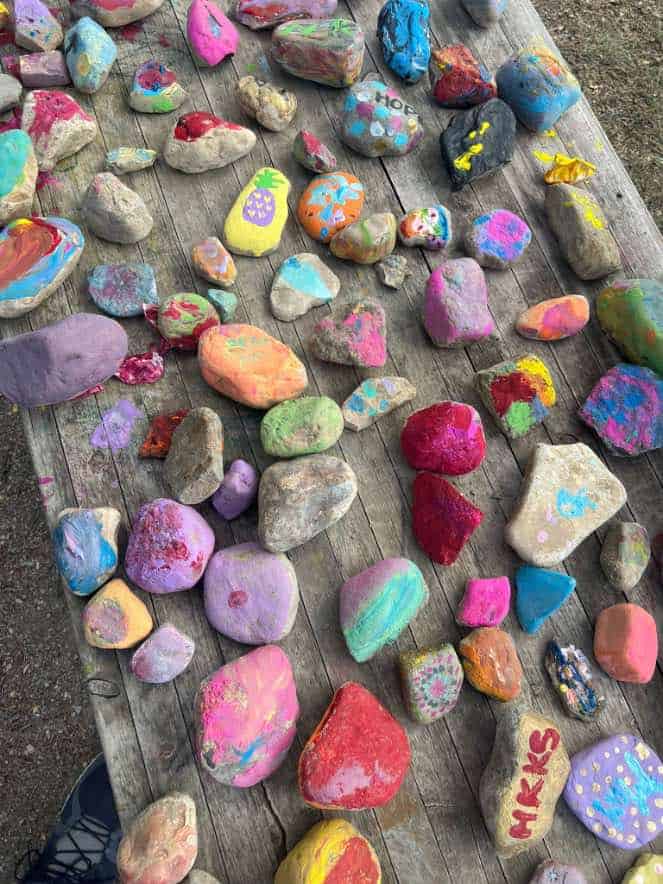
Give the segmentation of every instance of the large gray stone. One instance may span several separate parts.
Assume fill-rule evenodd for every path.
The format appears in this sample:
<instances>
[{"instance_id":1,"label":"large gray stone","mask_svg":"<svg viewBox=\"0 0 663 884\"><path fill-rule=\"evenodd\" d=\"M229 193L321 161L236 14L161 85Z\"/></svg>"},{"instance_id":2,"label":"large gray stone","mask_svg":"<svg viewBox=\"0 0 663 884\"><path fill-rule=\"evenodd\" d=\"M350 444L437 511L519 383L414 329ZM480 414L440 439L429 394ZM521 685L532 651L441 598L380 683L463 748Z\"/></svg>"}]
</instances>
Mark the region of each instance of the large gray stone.
<instances>
[{"instance_id":1,"label":"large gray stone","mask_svg":"<svg viewBox=\"0 0 663 884\"><path fill-rule=\"evenodd\" d=\"M221 420L214 411L206 407L200 407L190 411L173 433L170 448L164 464L164 476L177 500L184 504L198 504L210 497L217 490L223 479L223 428Z\"/></svg>"}]
</instances>

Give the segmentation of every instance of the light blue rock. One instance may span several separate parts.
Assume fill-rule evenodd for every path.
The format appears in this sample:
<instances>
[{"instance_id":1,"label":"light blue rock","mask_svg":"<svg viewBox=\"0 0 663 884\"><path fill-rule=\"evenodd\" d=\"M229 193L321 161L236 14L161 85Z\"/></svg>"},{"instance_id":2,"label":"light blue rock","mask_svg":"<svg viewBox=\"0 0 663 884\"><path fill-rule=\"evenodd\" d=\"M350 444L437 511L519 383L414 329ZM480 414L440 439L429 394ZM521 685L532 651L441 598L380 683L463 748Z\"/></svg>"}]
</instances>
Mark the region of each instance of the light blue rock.
<instances>
[{"instance_id":1,"label":"light blue rock","mask_svg":"<svg viewBox=\"0 0 663 884\"><path fill-rule=\"evenodd\" d=\"M416 83L427 70L431 52L430 48L429 23L430 12L426 0L387 0L379 13L377 31L385 62L396 75L408 83Z\"/></svg>"},{"instance_id":2,"label":"light blue rock","mask_svg":"<svg viewBox=\"0 0 663 884\"><path fill-rule=\"evenodd\" d=\"M151 266L143 263L128 263L126 264L98 265L91 272L88 278L88 293L95 304L106 313L112 316L123 318L143 315L143 304L159 304L155 275Z\"/></svg>"},{"instance_id":3,"label":"light blue rock","mask_svg":"<svg viewBox=\"0 0 663 884\"><path fill-rule=\"evenodd\" d=\"M576 580L567 574L523 564L518 570L515 577L517 590L516 597L516 613L522 629L528 633L535 633L548 618L560 608L575 588Z\"/></svg>"},{"instance_id":4,"label":"light blue rock","mask_svg":"<svg viewBox=\"0 0 663 884\"><path fill-rule=\"evenodd\" d=\"M120 514L116 509L109 507L92 509L65 509L60 514L53 535L53 544L56 567L70 590L76 595L85 596L90 595L107 582L116 570L118 562L117 534L120 521Z\"/></svg>"},{"instance_id":5,"label":"light blue rock","mask_svg":"<svg viewBox=\"0 0 663 884\"><path fill-rule=\"evenodd\" d=\"M235 314L238 304L238 298L233 292L225 291L212 288L207 290L207 297L214 305L217 309L222 323L227 323L231 322Z\"/></svg>"},{"instance_id":6,"label":"light blue rock","mask_svg":"<svg viewBox=\"0 0 663 884\"><path fill-rule=\"evenodd\" d=\"M117 48L108 33L99 24L89 17L85 17L78 20L65 34L64 49L66 64L75 87L83 93L90 94L97 92L106 81L117 56Z\"/></svg>"}]
</instances>

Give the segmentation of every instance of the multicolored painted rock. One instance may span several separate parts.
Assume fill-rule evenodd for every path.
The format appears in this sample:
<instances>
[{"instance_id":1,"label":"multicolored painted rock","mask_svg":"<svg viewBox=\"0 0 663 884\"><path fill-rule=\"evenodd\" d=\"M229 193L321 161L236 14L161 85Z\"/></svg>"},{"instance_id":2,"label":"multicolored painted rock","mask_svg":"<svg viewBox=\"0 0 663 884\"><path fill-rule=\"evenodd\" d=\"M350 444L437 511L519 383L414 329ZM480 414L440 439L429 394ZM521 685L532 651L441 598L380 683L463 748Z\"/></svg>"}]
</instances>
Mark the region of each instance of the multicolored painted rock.
<instances>
[{"instance_id":1,"label":"multicolored painted rock","mask_svg":"<svg viewBox=\"0 0 663 884\"><path fill-rule=\"evenodd\" d=\"M656 623L653 617L640 606L630 603L621 603L604 609L596 619L594 637L594 657L605 672L617 681L640 684L646 684L651 680L655 671L658 648Z\"/></svg>"},{"instance_id":2,"label":"multicolored painted rock","mask_svg":"<svg viewBox=\"0 0 663 884\"><path fill-rule=\"evenodd\" d=\"M395 74L409 84L417 83L426 71L431 54L429 27L430 11L426 0L388 0L381 8L378 18L377 33L385 63Z\"/></svg>"},{"instance_id":3,"label":"multicolored painted rock","mask_svg":"<svg viewBox=\"0 0 663 884\"><path fill-rule=\"evenodd\" d=\"M189 666L195 651L195 642L170 623L165 623L153 632L134 652L130 661L130 668L137 680L150 684L164 684L173 680Z\"/></svg>"},{"instance_id":4,"label":"multicolored painted rock","mask_svg":"<svg viewBox=\"0 0 663 884\"><path fill-rule=\"evenodd\" d=\"M255 326L240 324L226 324L211 328L201 338L198 349L198 360L202 376L211 387L229 398L253 408L267 409L280 402L297 397L306 387L308 383L306 368L289 347Z\"/></svg>"},{"instance_id":5,"label":"multicolored painted rock","mask_svg":"<svg viewBox=\"0 0 663 884\"><path fill-rule=\"evenodd\" d=\"M124 147L120 147L107 152L105 156L105 170L117 175L126 174L144 170L153 166L157 158L157 152L153 150L144 148Z\"/></svg>"},{"instance_id":6,"label":"multicolored painted rock","mask_svg":"<svg viewBox=\"0 0 663 884\"><path fill-rule=\"evenodd\" d=\"M253 30L272 28L290 19L327 19L333 15L337 7L337 0L284 0L276 5L270 0L236 0L233 11L234 17L240 22Z\"/></svg>"},{"instance_id":7,"label":"multicolored painted rock","mask_svg":"<svg viewBox=\"0 0 663 884\"><path fill-rule=\"evenodd\" d=\"M401 448L408 463L414 470L427 470L453 476L462 475L476 469L484 459L486 445L481 419L477 411L470 405L451 401L444 401L415 412L407 419L400 436Z\"/></svg>"},{"instance_id":8,"label":"multicolored painted rock","mask_svg":"<svg viewBox=\"0 0 663 884\"><path fill-rule=\"evenodd\" d=\"M272 131L283 131L293 120L297 110L297 99L294 93L249 75L240 79L237 89L238 100L244 112L249 116L256 119L259 124Z\"/></svg>"},{"instance_id":9,"label":"multicolored painted rock","mask_svg":"<svg viewBox=\"0 0 663 884\"><path fill-rule=\"evenodd\" d=\"M564 792L564 800L573 814L597 837L616 847L632 850L644 847L659 834L663 827L660 808L663 803L663 764L653 749L636 736L629 734L616 734L594 744L571 757L571 770Z\"/></svg>"},{"instance_id":10,"label":"multicolored painted rock","mask_svg":"<svg viewBox=\"0 0 663 884\"><path fill-rule=\"evenodd\" d=\"M72 82L79 91L88 94L96 93L105 84L117 56L117 49L114 42L101 25L88 16L80 19L66 32L64 40L64 51L66 63Z\"/></svg>"},{"instance_id":11,"label":"multicolored painted rock","mask_svg":"<svg viewBox=\"0 0 663 884\"><path fill-rule=\"evenodd\" d=\"M335 234L358 219L363 207L365 195L363 186L355 176L342 171L313 178L299 200L297 212L298 219L305 231L314 239L327 244Z\"/></svg>"},{"instance_id":12,"label":"multicolored painted rock","mask_svg":"<svg viewBox=\"0 0 663 884\"><path fill-rule=\"evenodd\" d=\"M481 27L487 28L499 20L507 6L509 0L462 0L462 5L475 23Z\"/></svg>"},{"instance_id":13,"label":"multicolored painted rock","mask_svg":"<svg viewBox=\"0 0 663 884\"><path fill-rule=\"evenodd\" d=\"M81 206L81 214L88 227L99 237L108 241L123 244L133 244L148 236L153 226L153 218L143 200L137 192L128 187L109 171L96 174L88 187Z\"/></svg>"},{"instance_id":14,"label":"multicolored painted rock","mask_svg":"<svg viewBox=\"0 0 663 884\"><path fill-rule=\"evenodd\" d=\"M529 634L536 632L564 603L575 589L576 579L567 574L526 565L518 567L515 577L517 590L516 597L516 613L522 629Z\"/></svg>"},{"instance_id":15,"label":"multicolored painted rock","mask_svg":"<svg viewBox=\"0 0 663 884\"><path fill-rule=\"evenodd\" d=\"M423 138L424 130L417 111L402 99L397 91L372 75L351 88L345 100L341 114L339 136L346 144L359 153L369 157L390 156L401 156L413 150Z\"/></svg>"},{"instance_id":16,"label":"multicolored painted rock","mask_svg":"<svg viewBox=\"0 0 663 884\"><path fill-rule=\"evenodd\" d=\"M145 18L161 7L163 0L73 0L71 5L72 14L77 18L88 16L104 27L111 28L117 28Z\"/></svg>"},{"instance_id":17,"label":"multicolored painted rock","mask_svg":"<svg viewBox=\"0 0 663 884\"><path fill-rule=\"evenodd\" d=\"M204 297L195 293L178 293L167 298L159 304L156 323L159 332L170 346L178 349L195 351L204 332L220 325L219 317L213 305Z\"/></svg>"},{"instance_id":18,"label":"multicolored painted rock","mask_svg":"<svg viewBox=\"0 0 663 884\"><path fill-rule=\"evenodd\" d=\"M598 295L596 305L598 319L604 331L631 362L646 366L663 375L663 283L655 280L639 279L624 279L616 281Z\"/></svg>"},{"instance_id":19,"label":"multicolored painted rock","mask_svg":"<svg viewBox=\"0 0 663 884\"><path fill-rule=\"evenodd\" d=\"M0 226L16 219L31 215L38 170L38 165L30 137L20 129L13 129L0 133Z\"/></svg>"},{"instance_id":20,"label":"multicolored painted rock","mask_svg":"<svg viewBox=\"0 0 663 884\"><path fill-rule=\"evenodd\" d=\"M31 138L40 170L51 171L58 161L78 152L96 137L98 130L95 120L83 110L73 97L58 90L36 90L28 93L23 104L21 127Z\"/></svg>"},{"instance_id":21,"label":"multicolored painted rock","mask_svg":"<svg viewBox=\"0 0 663 884\"><path fill-rule=\"evenodd\" d=\"M162 63L155 59L151 59L138 67L134 75L130 92L128 98L129 105L133 110L144 113L167 113L178 108L185 101L188 96L187 92L177 81L175 72Z\"/></svg>"},{"instance_id":22,"label":"multicolored painted rock","mask_svg":"<svg viewBox=\"0 0 663 884\"><path fill-rule=\"evenodd\" d=\"M283 230L288 216L288 195L290 191L290 182L283 174L274 168L264 167L257 171L240 193L233 205L225 221L224 228L224 240L230 250L236 254L258 257L272 253L279 247Z\"/></svg>"},{"instance_id":23,"label":"multicolored painted rock","mask_svg":"<svg viewBox=\"0 0 663 884\"><path fill-rule=\"evenodd\" d=\"M529 308L520 315L515 325L516 331L524 337L530 339L544 341L555 341L564 339L574 335L581 331L589 321L590 313L589 303L583 295L565 295L558 298L547 299Z\"/></svg>"},{"instance_id":24,"label":"multicolored painted rock","mask_svg":"<svg viewBox=\"0 0 663 884\"><path fill-rule=\"evenodd\" d=\"M243 543L220 550L211 559L205 572L204 585L205 613L210 624L220 633L244 644L261 645L279 641L289 634L295 622L299 599L298 583L294 568L285 555L267 552L258 543Z\"/></svg>"},{"instance_id":25,"label":"multicolored painted rock","mask_svg":"<svg viewBox=\"0 0 663 884\"><path fill-rule=\"evenodd\" d=\"M375 264L376 275L382 284L387 287L394 289L400 289L411 272L407 260L404 256L391 253Z\"/></svg>"},{"instance_id":26,"label":"multicolored painted rock","mask_svg":"<svg viewBox=\"0 0 663 884\"><path fill-rule=\"evenodd\" d=\"M582 650L572 645L564 647L553 640L548 644L544 660L545 667L567 715L585 721L591 720L599 714L605 703L605 698L596 691L590 662Z\"/></svg>"},{"instance_id":27,"label":"multicolored painted rock","mask_svg":"<svg viewBox=\"0 0 663 884\"><path fill-rule=\"evenodd\" d=\"M259 477L254 467L242 459L236 459L225 472L223 480L212 498L212 504L215 510L226 520L232 520L249 508L258 494Z\"/></svg>"},{"instance_id":28,"label":"multicolored painted rock","mask_svg":"<svg viewBox=\"0 0 663 884\"><path fill-rule=\"evenodd\" d=\"M461 109L484 103L498 95L495 80L486 67L478 61L468 47L462 44L454 44L433 50L429 69L433 99L444 107Z\"/></svg>"},{"instance_id":29,"label":"multicolored painted rock","mask_svg":"<svg viewBox=\"0 0 663 884\"><path fill-rule=\"evenodd\" d=\"M207 289L207 298L216 307L222 323L227 323L231 322L236 312L239 303L236 295L231 292L214 289Z\"/></svg>"},{"instance_id":30,"label":"multicolored painted rock","mask_svg":"<svg viewBox=\"0 0 663 884\"><path fill-rule=\"evenodd\" d=\"M280 321L292 321L307 313L314 307L328 303L334 299L340 290L340 280L317 255L306 252L287 258L280 266L275 274L270 293L270 305L273 313Z\"/></svg>"},{"instance_id":31,"label":"multicolored painted rock","mask_svg":"<svg viewBox=\"0 0 663 884\"><path fill-rule=\"evenodd\" d=\"M329 244L332 254L341 259L350 260L360 264L373 264L387 256L393 251L396 241L396 219L392 213L376 213L346 226L335 234Z\"/></svg>"},{"instance_id":32,"label":"multicolored painted rock","mask_svg":"<svg viewBox=\"0 0 663 884\"><path fill-rule=\"evenodd\" d=\"M158 594L163 594L188 589L194 586L202 576L214 547L214 534L205 520L192 508L163 497L143 505L138 512L129 537L125 558L125 570L130 580L144 590Z\"/></svg>"},{"instance_id":33,"label":"multicolored painted rock","mask_svg":"<svg viewBox=\"0 0 663 884\"><path fill-rule=\"evenodd\" d=\"M89 596L107 582L116 570L118 562L118 531L121 518L119 511L109 506L92 509L64 509L58 516L52 539L56 566L67 587L75 594L81 596Z\"/></svg>"},{"instance_id":34,"label":"multicolored painted rock","mask_svg":"<svg viewBox=\"0 0 663 884\"><path fill-rule=\"evenodd\" d=\"M463 682L463 669L452 644L443 644L441 647L403 652L399 656L399 665L404 701L409 716L415 721L422 724L429 724L437 720L452 710L458 701Z\"/></svg>"},{"instance_id":35,"label":"multicolored painted rock","mask_svg":"<svg viewBox=\"0 0 663 884\"><path fill-rule=\"evenodd\" d=\"M212 409L203 406L191 410L173 433L169 450L164 465L163 476L173 495L180 503L192 505L201 503L215 493L223 479L223 451L224 445L222 421Z\"/></svg>"},{"instance_id":36,"label":"multicolored painted rock","mask_svg":"<svg viewBox=\"0 0 663 884\"><path fill-rule=\"evenodd\" d=\"M434 345L443 348L460 348L495 334L495 324L488 307L488 289L483 271L477 262L470 258L448 259L432 271L427 284L423 310L423 321L424 327Z\"/></svg>"},{"instance_id":37,"label":"multicolored painted rock","mask_svg":"<svg viewBox=\"0 0 663 884\"><path fill-rule=\"evenodd\" d=\"M342 819L327 819L314 825L288 854L279 866L273 884L331 884L335 881L340 882L360 881L364 884L380 884L382 878L379 860L369 842L349 823Z\"/></svg>"},{"instance_id":38,"label":"multicolored painted rock","mask_svg":"<svg viewBox=\"0 0 663 884\"><path fill-rule=\"evenodd\" d=\"M531 230L524 220L514 213L499 208L475 218L467 229L464 238L464 246L467 254L475 259L481 266L496 269L506 269L521 259L532 238Z\"/></svg>"},{"instance_id":39,"label":"multicolored painted rock","mask_svg":"<svg viewBox=\"0 0 663 884\"><path fill-rule=\"evenodd\" d=\"M386 319L383 307L374 300L366 300L355 304L346 306L341 312L325 318L318 322L314 327L310 344L312 353L320 360L362 367L380 367L385 364L387 356L386 333Z\"/></svg>"},{"instance_id":40,"label":"multicolored painted rock","mask_svg":"<svg viewBox=\"0 0 663 884\"><path fill-rule=\"evenodd\" d=\"M350 654L358 662L369 660L386 644L395 641L428 600L429 592L422 573L413 561L402 558L387 558L360 572L341 585L339 596L339 616L341 628Z\"/></svg>"},{"instance_id":41,"label":"multicolored painted rock","mask_svg":"<svg viewBox=\"0 0 663 884\"><path fill-rule=\"evenodd\" d=\"M521 690L522 668L515 645L510 635L497 627L483 627L475 629L460 641L459 650L466 678L476 690L502 702L507 702L519 696Z\"/></svg>"},{"instance_id":42,"label":"multicolored painted rock","mask_svg":"<svg viewBox=\"0 0 663 884\"><path fill-rule=\"evenodd\" d=\"M194 702L197 756L201 767L219 782L241 788L247 788L269 777L283 762L295 737L299 706L291 664L285 653L276 645L264 645L223 666L201 683Z\"/></svg>"},{"instance_id":43,"label":"multicolored painted rock","mask_svg":"<svg viewBox=\"0 0 663 884\"><path fill-rule=\"evenodd\" d=\"M459 191L468 184L499 169L511 161L515 145L516 120L513 112L506 103L496 97L479 105L455 114L440 136L440 147L442 158L450 178L452 190Z\"/></svg>"},{"instance_id":44,"label":"multicolored painted rock","mask_svg":"<svg viewBox=\"0 0 663 884\"><path fill-rule=\"evenodd\" d=\"M325 396L301 397L276 405L268 411L261 421L260 436L262 447L266 453L275 457L286 458L322 452L333 446L339 439L343 431L343 419L341 411L335 401Z\"/></svg>"},{"instance_id":45,"label":"multicolored painted rock","mask_svg":"<svg viewBox=\"0 0 663 884\"><path fill-rule=\"evenodd\" d=\"M414 535L420 546L433 561L446 565L453 564L469 539L483 519L483 513L441 476L430 472L419 472L413 484L412 524Z\"/></svg>"},{"instance_id":46,"label":"multicolored painted rock","mask_svg":"<svg viewBox=\"0 0 663 884\"><path fill-rule=\"evenodd\" d=\"M380 418L413 399L416 395L416 388L406 378L398 377L377 377L364 380L345 401L341 408L346 428L358 432L370 426Z\"/></svg>"},{"instance_id":47,"label":"multicolored painted rock","mask_svg":"<svg viewBox=\"0 0 663 884\"><path fill-rule=\"evenodd\" d=\"M292 21L278 26L272 34L271 56L291 75L332 87L342 88L352 85L360 76L364 55L364 34L360 26L352 20L336 18L318 21Z\"/></svg>"},{"instance_id":48,"label":"multicolored painted rock","mask_svg":"<svg viewBox=\"0 0 663 884\"><path fill-rule=\"evenodd\" d=\"M188 413L187 409L183 409L170 414L158 415L152 419L144 440L139 450L139 457L151 457L164 459L168 453L174 431Z\"/></svg>"},{"instance_id":49,"label":"multicolored painted rock","mask_svg":"<svg viewBox=\"0 0 663 884\"><path fill-rule=\"evenodd\" d=\"M98 265L89 274L87 283L89 296L98 307L109 315L123 318L143 315L143 304L159 304L154 271L150 265L142 263L122 264Z\"/></svg>"},{"instance_id":50,"label":"multicolored painted rock","mask_svg":"<svg viewBox=\"0 0 663 884\"><path fill-rule=\"evenodd\" d=\"M356 682L348 682L338 688L322 719L305 745L299 760L298 777L300 793L307 804L317 808L345 811L363 810L385 805L397 794L412 758L407 734L403 728L368 690Z\"/></svg>"},{"instance_id":51,"label":"multicolored painted rock","mask_svg":"<svg viewBox=\"0 0 663 884\"><path fill-rule=\"evenodd\" d=\"M552 445L540 443L535 446L528 463L520 498L505 529L505 538L522 559L538 567L553 567L564 561L582 541L613 516L626 503L626 492L623 485L605 466L589 447L581 443L565 445Z\"/></svg>"},{"instance_id":52,"label":"multicolored painted rock","mask_svg":"<svg viewBox=\"0 0 663 884\"><path fill-rule=\"evenodd\" d=\"M224 288L232 286L237 276L237 269L233 257L217 237L209 237L192 246L191 257L193 268L200 277Z\"/></svg>"},{"instance_id":53,"label":"multicolored painted rock","mask_svg":"<svg viewBox=\"0 0 663 884\"><path fill-rule=\"evenodd\" d=\"M447 208L440 204L410 211L400 221L398 227L398 235L400 240L405 246L414 247L420 246L428 250L436 251L446 249L450 244L452 237L451 215Z\"/></svg>"},{"instance_id":54,"label":"multicolored painted rock","mask_svg":"<svg viewBox=\"0 0 663 884\"><path fill-rule=\"evenodd\" d=\"M301 129L296 136L292 148L293 155L300 164L318 174L332 172L336 169L337 159L328 147L309 131Z\"/></svg>"},{"instance_id":55,"label":"multicolored painted rock","mask_svg":"<svg viewBox=\"0 0 663 884\"><path fill-rule=\"evenodd\" d=\"M40 52L23 55L19 57L19 73L20 79L26 89L31 89L70 85L70 78L63 53L57 49L45 52Z\"/></svg>"},{"instance_id":56,"label":"multicolored painted rock","mask_svg":"<svg viewBox=\"0 0 663 884\"><path fill-rule=\"evenodd\" d=\"M92 597L83 610L82 619L85 640L93 647L110 650L126 649L134 646L147 637L153 628L152 618L145 604L132 592L124 581L119 578L110 581Z\"/></svg>"},{"instance_id":57,"label":"multicolored painted rock","mask_svg":"<svg viewBox=\"0 0 663 884\"><path fill-rule=\"evenodd\" d=\"M246 155L252 150L256 142L256 136L251 130L220 118L211 113L199 111L185 114L179 118L170 132L164 146L163 157L168 165L187 174L194 174L224 167Z\"/></svg>"},{"instance_id":58,"label":"multicolored painted rock","mask_svg":"<svg viewBox=\"0 0 663 884\"><path fill-rule=\"evenodd\" d=\"M187 42L195 59L200 64L206 66L215 66L236 53L239 41L238 31L219 6L211 0L192 0L187 12L186 36Z\"/></svg>"},{"instance_id":59,"label":"multicolored painted rock","mask_svg":"<svg viewBox=\"0 0 663 884\"><path fill-rule=\"evenodd\" d=\"M649 853L640 855L622 880L622 884L659 884L663 878L663 854L658 854Z\"/></svg>"},{"instance_id":60,"label":"multicolored painted rock","mask_svg":"<svg viewBox=\"0 0 663 884\"><path fill-rule=\"evenodd\" d=\"M474 385L481 398L484 405L493 417L499 427L508 437L513 439L522 437L544 420L556 401L556 392L551 374L543 361L533 354L527 354L517 359L505 361L475 374Z\"/></svg>"},{"instance_id":61,"label":"multicolored painted rock","mask_svg":"<svg viewBox=\"0 0 663 884\"><path fill-rule=\"evenodd\" d=\"M623 592L628 592L638 584L649 562L651 551L647 529L635 522L615 522L610 526L603 542L600 559L601 566L606 577L613 587Z\"/></svg>"},{"instance_id":62,"label":"multicolored painted rock","mask_svg":"<svg viewBox=\"0 0 663 884\"><path fill-rule=\"evenodd\" d=\"M13 42L19 47L35 52L43 52L56 49L63 40L63 30L58 20L52 13L48 6L40 0L14 0L11 17L11 22L13 29Z\"/></svg>"},{"instance_id":63,"label":"multicolored painted rock","mask_svg":"<svg viewBox=\"0 0 663 884\"><path fill-rule=\"evenodd\" d=\"M498 627L509 613L511 596L511 588L509 578L505 576L493 578L473 578L467 581L465 591L456 613L456 621L461 625L472 628L483 627Z\"/></svg>"}]
</instances>

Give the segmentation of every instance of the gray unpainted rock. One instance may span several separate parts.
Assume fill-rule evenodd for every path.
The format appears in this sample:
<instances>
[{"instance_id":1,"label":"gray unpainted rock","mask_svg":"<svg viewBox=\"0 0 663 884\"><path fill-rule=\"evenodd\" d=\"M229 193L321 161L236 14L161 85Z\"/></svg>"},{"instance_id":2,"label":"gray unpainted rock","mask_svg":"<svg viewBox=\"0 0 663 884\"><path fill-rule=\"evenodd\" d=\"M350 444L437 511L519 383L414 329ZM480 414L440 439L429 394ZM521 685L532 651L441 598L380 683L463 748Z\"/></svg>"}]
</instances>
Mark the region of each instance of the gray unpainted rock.
<instances>
[{"instance_id":1,"label":"gray unpainted rock","mask_svg":"<svg viewBox=\"0 0 663 884\"><path fill-rule=\"evenodd\" d=\"M1 113L19 104L22 92L22 84L15 78L7 74L0 73L0 113Z\"/></svg>"},{"instance_id":2,"label":"gray unpainted rock","mask_svg":"<svg viewBox=\"0 0 663 884\"><path fill-rule=\"evenodd\" d=\"M125 185L112 173L104 172L96 175L92 180L85 195L81 208L81 212L86 224L100 238L113 242L126 244L135 243L145 238L152 231L153 219L141 197L134 191Z\"/></svg>"},{"instance_id":3,"label":"gray unpainted rock","mask_svg":"<svg viewBox=\"0 0 663 884\"><path fill-rule=\"evenodd\" d=\"M406 278L410 273L406 257L392 253L380 261L376 265L376 272L379 279L385 286L394 289L399 289L404 283Z\"/></svg>"},{"instance_id":4,"label":"gray unpainted rock","mask_svg":"<svg viewBox=\"0 0 663 884\"><path fill-rule=\"evenodd\" d=\"M217 878L214 877L208 873L203 871L193 870L185 880L185 884L220 884Z\"/></svg>"},{"instance_id":5,"label":"gray unpainted rock","mask_svg":"<svg viewBox=\"0 0 663 884\"><path fill-rule=\"evenodd\" d=\"M223 425L218 415L211 408L201 407L190 411L178 427L174 431L169 451L164 464L164 476L173 492L174 497L181 503L191 505L200 503L212 495L218 488L224 478L223 461Z\"/></svg>"},{"instance_id":6,"label":"gray unpainted rock","mask_svg":"<svg viewBox=\"0 0 663 884\"><path fill-rule=\"evenodd\" d=\"M256 144L256 136L249 128L241 127L231 129L221 126L212 128L199 137L189 141L177 139L174 134L175 125L169 134L164 146L163 157L166 163L173 168L189 174L201 173L213 169L220 169L248 154Z\"/></svg>"}]
</instances>

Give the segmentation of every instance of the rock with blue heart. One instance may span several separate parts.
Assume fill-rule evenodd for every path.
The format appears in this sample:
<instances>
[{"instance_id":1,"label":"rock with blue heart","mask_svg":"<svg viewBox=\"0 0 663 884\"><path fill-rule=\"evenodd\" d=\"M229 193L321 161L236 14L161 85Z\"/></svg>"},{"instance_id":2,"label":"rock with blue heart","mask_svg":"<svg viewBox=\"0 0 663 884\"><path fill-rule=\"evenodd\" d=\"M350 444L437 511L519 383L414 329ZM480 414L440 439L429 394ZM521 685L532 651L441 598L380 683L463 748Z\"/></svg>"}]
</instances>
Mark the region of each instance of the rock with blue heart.
<instances>
[{"instance_id":1,"label":"rock with blue heart","mask_svg":"<svg viewBox=\"0 0 663 884\"><path fill-rule=\"evenodd\" d=\"M342 406L342 411L345 427L356 432L363 430L385 415L416 397L416 388L407 378L395 376L370 378L363 381L345 401Z\"/></svg>"},{"instance_id":2,"label":"rock with blue heart","mask_svg":"<svg viewBox=\"0 0 663 884\"><path fill-rule=\"evenodd\" d=\"M38 171L38 167L31 139L26 133L19 129L13 129L0 134L0 225L4 225L11 221L31 214Z\"/></svg>"},{"instance_id":3,"label":"rock with blue heart","mask_svg":"<svg viewBox=\"0 0 663 884\"><path fill-rule=\"evenodd\" d=\"M159 303L155 276L151 265L141 263L96 265L90 273L88 279L88 293L93 302L108 315L123 318L143 315L143 305Z\"/></svg>"},{"instance_id":4,"label":"rock with blue heart","mask_svg":"<svg viewBox=\"0 0 663 884\"><path fill-rule=\"evenodd\" d=\"M515 146L516 119L510 107L502 100L495 98L482 104L455 114L447 127L440 136L440 147L443 161L448 171L452 189L458 191L470 183L499 169L511 161Z\"/></svg>"},{"instance_id":5,"label":"rock with blue heart","mask_svg":"<svg viewBox=\"0 0 663 884\"><path fill-rule=\"evenodd\" d=\"M522 629L528 633L534 633L560 608L575 588L576 582L574 578L565 573L547 570L523 564L518 570L515 577L517 590L516 599L516 613Z\"/></svg>"},{"instance_id":6,"label":"rock with blue heart","mask_svg":"<svg viewBox=\"0 0 663 884\"><path fill-rule=\"evenodd\" d=\"M303 315L316 306L328 303L336 297L340 288L340 280L324 263L317 255L310 253L301 253L286 259L278 269L273 282L270 295L270 303L273 314L282 321L291 321Z\"/></svg>"},{"instance_id":7,"label":"rock with blue heart","mask_svg":"<svg viewBox=\"0 0 663 884\"><path fill-rule=\"evenodd\" d=\"M352 87L346 97L341 114L339 135L345 143L359 153L369 157L398 156L406 154L415 148L423 138L424 129L417 110L401 97L397 91L372 75Z\"/></svg>"},{"instance_id":8,"label":"rock with blue heart","mask_svg":"<svg viewBox=\"0 0 663 884\"><path fill-rule=\"evenodd\" d=\"M114 42L102 26L88 16L78 20L65 34L64 50L67 66L73 83L78 90L87 94L94 94L104 85L117 56L117 49Z\"/></svg>"},{"instance_id":9,"label":"rock with blue heart","mask_svg":"<svg viewBox=\"0 0 663 884\"><path fill-rule=\"evenodd\" d=\"M431 52L430 45L429 22L430 12L427 0L388 0L381 9L378 18L377 32L385 62L393 72L407 83L417 83L427 69Z\"/></svg>"},{"instance_id":10,"label":"rock with blue heart","mask_svg":"<svg viewBox=\"0 0 663 884\"><path fill-rule=\"evenodd\" d=\"M109 506L92 509L65 509L59 515L53 534L53 546L56 566L68 588L76 595L89 596L107 582L112 576L118 566L118 543L117 536L121 517L119 511Z\"/></svg>"}]
</instances>

